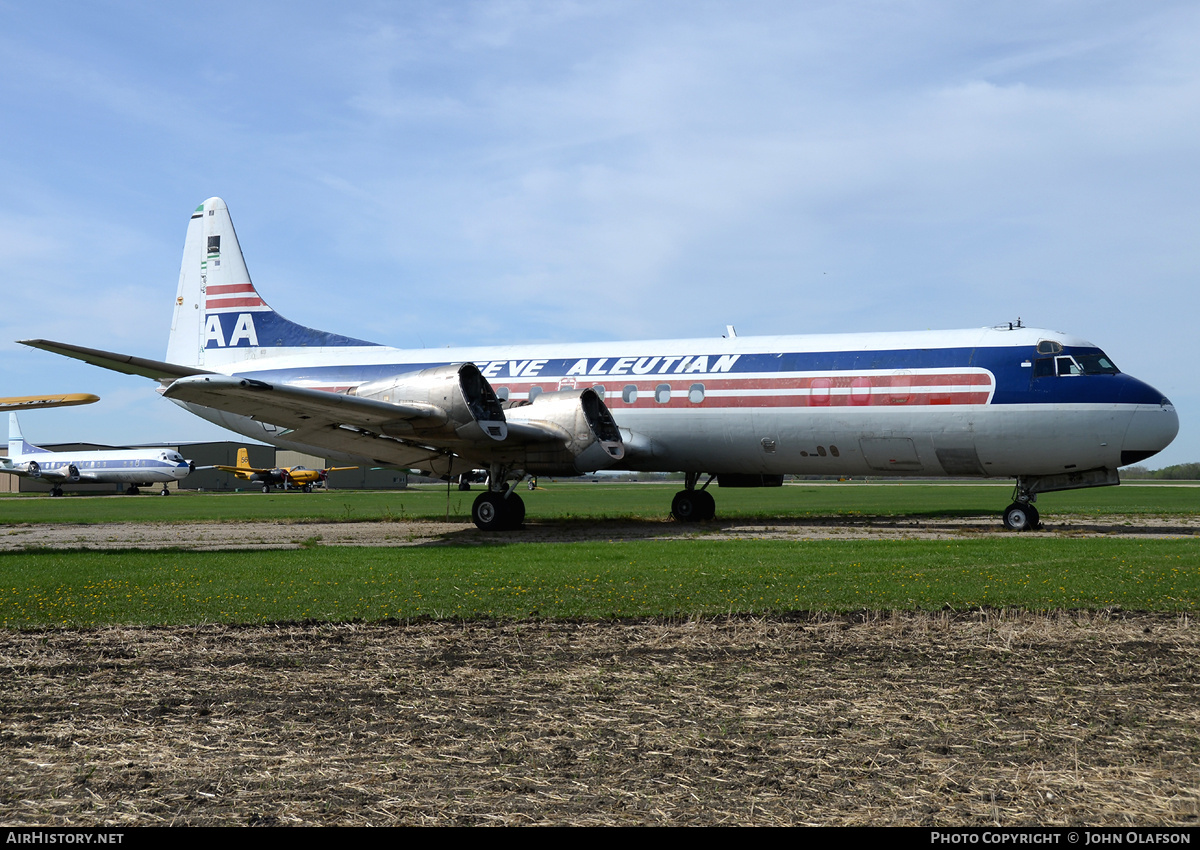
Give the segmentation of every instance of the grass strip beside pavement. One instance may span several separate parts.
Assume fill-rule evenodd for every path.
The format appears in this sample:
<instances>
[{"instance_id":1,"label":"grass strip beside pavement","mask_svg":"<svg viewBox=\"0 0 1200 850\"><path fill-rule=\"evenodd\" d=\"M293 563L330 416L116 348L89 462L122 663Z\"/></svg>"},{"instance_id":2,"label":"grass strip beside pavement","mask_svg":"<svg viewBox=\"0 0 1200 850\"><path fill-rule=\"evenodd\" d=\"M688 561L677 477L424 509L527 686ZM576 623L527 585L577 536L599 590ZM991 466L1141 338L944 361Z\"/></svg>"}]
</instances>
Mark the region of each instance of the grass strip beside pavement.
<instances>
[{"instance_id":1,"label":"grass strip beside pavement","mask_svg":"<svg viewBox=\"0 0 1200 850\"><path fill-rule=\"evenodd\" d=\"M536 543L466 547L357 548L316 546L300 550L199 552L159 550L13 552L0 554L0 624L7 628L125 624L154 625L413 619L624 618L821 611L997 608L1192 611L1200 604L1200 550L1193 540L1065 539L1012 537L973 540L653 541L576 544Z\"/></svg>"}]
</instances>

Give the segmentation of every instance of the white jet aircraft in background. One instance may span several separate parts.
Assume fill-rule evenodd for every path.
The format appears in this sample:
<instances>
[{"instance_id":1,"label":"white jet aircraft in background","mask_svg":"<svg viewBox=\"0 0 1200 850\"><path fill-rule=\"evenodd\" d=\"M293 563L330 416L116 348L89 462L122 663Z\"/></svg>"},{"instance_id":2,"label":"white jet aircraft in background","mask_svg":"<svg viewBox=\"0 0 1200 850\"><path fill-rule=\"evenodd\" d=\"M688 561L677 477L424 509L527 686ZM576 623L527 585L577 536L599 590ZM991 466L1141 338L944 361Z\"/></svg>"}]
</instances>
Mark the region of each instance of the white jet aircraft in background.
<instances>
[{"instance_id":1,"label":"white jet aircraft in background","mask_svg":"<svg viewBox=\"0 0 1200 850\"><path fill-rule=\"evenodd\" d=\"M1175 406L1152 386L1120 372L1103 351L1080 337L1013 324L969 330L643 341L402 350L304 327L279 316L259 295L250 278L225 202L213 197L194 210L189 223L165 362L42 340L25 344L161 382L160 393L206 419L251 438L301 452L450 476L479 467L489 470L489 487L473 504L473 520L483 530L520 527L525 509L515 485L526 475L573 475L608 469L685 472L685 488L674 496L672 512L680 522L712 519L716 506L707 486L775 486L786 475L1015 478L1014 501L1003 513L1005 526L1015 530L1038 527L1037 493L1118 484L1117 467L1141 461L1168 446L1179 429Z\"/></svg>"},{"instance_id":2,"label":"white jet aircraft in background","mask_svg":"<svg viewBox=\"0 0 1200 850\"><path fill-rule=\"evenodd\" d=\"M24 440L15 412L9 414L8 458L0 458L0 472L47 481L51 486L51 496L63 496L62 485L68 483L109 483L129 485L126 492L137 496L140 487L162 483L161 495L168 496L167 482L180 480L190 473L193 466L176 451L164 449L154 449L54 452L35 446Z\"/></svg>"}]
</instances>

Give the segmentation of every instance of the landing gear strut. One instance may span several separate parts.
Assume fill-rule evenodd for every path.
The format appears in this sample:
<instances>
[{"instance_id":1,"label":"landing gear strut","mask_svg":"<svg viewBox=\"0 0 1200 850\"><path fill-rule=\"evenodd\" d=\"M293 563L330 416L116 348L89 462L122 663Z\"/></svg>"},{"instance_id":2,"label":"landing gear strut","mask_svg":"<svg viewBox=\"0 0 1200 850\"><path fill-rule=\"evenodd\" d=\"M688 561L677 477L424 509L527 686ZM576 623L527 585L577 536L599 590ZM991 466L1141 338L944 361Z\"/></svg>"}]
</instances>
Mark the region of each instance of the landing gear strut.
<instances>
[{"instance_id":1,"label":"landing gear strut","mask_svg":"<svg viewBox=\"0 0 1200 850\"><path fill-rule=\"evenodd\" d=\"M685 473L685 489L677 493L672 500L671 514L680 522L698 522L712 520L715 516L715 499L706 489L713 479L711 474L701 489L696 489L699 473Z\"/></svg>"}]
</instances>

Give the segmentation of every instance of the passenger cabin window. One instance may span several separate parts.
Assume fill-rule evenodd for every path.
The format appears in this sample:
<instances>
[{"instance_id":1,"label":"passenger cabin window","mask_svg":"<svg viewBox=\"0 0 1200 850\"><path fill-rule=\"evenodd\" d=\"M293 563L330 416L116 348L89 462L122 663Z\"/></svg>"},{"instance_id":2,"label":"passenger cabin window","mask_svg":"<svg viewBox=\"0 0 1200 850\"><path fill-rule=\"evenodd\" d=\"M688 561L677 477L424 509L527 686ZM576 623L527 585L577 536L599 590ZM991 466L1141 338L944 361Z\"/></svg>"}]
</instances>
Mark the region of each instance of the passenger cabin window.
<instances>
[{"instance_id":1,"label":"passenger cabin window","mask_svg":"<svg viewBox=\"0 0 1200 850\"><path fill-rule=\"evenodd\" d=\"M532 386L529 391L528 398L530 402L534 401L537 397L541 395L543 391L540 386Z\"/></svg>"},{"instance_id":2,"label":"passenger cabin window","mask_svg":"<svg viewBox=\"0 0 1200 850\"><path fill-rule=\"evenodd\" d=\"M813 379L811 383L809 402L810 406L829 406L831 399L832 379L827 377L819 377Z\"/></svg>"},{"instance_id":3,"label":"passenger cabin window","mask_svg":"<svg viewBox=\"0 0 1200 850\"><path fill-rule=\"evenodd\" d=\"M689 389L688 396L689 401L694 404L698 404L702 403L705 397L705 389L702 383L691 384Z\"/></svg>"},{"instance_id":4,"label":"passenger cabin window","mask_svg":"<svg viewBox=\"0 0 1200 850\"><path fill-rule=\"evenodd\" d=\"M626 385L622 391L622 399L625 404L633 404L637 399L638 393L636 385Z\"/></svg>"},{"instance_id":5,"label":"passenger cabin window","mask_svg":"<svg viewBox=\"0 0 1200 850\"><path fill-rule=\"evenodd\" d=\"M594 385L593 389L602 401L605 397L606 393L606 389L604 385Z\"/></svg>"},{"instance_id":6,"label":"passenger cabin window","mask_svg":"<svg viewBox=\"0 0 1200 850\"><path fill-rule=\"evenodd\" d=\"M657 403L662 404L668 403L671 397L671 388L669 384L661 384L655 387L655 399Z\"/></svg>"},{"instance_id":7,"label":"passenger cabin window","mask_svg":"<svg viewBox=\"0 0 1200 850\"><path fill-rule=\"evenodd\" d=\"M508 401L510 396L510 389L507 387L498 387L496 391L497 398L501 401Z\"/></svg>"}]
</instances>

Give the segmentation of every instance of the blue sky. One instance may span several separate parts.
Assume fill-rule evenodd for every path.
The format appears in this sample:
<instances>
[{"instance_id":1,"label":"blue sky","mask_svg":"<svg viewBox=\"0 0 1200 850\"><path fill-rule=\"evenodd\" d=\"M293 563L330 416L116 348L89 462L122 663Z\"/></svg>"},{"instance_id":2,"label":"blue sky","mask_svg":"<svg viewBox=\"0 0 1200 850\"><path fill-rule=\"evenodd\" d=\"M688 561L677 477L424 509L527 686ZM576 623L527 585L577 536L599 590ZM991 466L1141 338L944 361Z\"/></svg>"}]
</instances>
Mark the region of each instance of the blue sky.
<instances>
[{"instance_id":1,"label":"blue sky","mask_svg":"<svg viewBox=\"0 0 1200 850\"><path fill-rule=\"evenodd\" d=\"M157 398L152 384L15 346L16 338L45 337L149 357L163 357L188 215L214 194L228 202L254 282L273 307L297 322L405 348L500 342L716 336L733 323L740 335L972 327L1016 320L1078 334L1105 348L1121 368L1158 386L1181 410L1181 435L1151 466L1200 460L1196 281L1200 260L1200 7L1193 3L1017 2L205 3L13 3L0 1L0 244L5 261L0 395L95 391L96 406L25 415L23 429L31 439L112 442L225 438L226 433Z\"/></svg>"}]
</instances>

